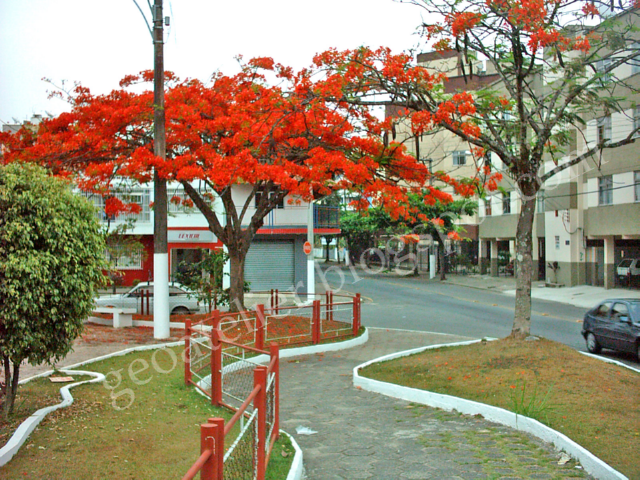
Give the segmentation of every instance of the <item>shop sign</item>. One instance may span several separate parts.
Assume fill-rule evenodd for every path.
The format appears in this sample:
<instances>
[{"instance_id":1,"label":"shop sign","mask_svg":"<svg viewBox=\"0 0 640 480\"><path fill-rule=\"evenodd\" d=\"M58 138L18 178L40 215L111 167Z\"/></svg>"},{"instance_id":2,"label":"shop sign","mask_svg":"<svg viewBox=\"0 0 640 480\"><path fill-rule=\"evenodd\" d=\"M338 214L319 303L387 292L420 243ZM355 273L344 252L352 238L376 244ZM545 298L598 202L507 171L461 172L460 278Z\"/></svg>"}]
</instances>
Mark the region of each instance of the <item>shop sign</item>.
<instances>
[{"instance_id":1,"label":"shop sign","mask_svg":"<svg viewBox=\"0 0 640 480\"><path fill-rule=\"evenodd\" d=\"M216 236L210 230L168 230L168 243L213 243L217 242Z\"/></svg>"}]
</instances>

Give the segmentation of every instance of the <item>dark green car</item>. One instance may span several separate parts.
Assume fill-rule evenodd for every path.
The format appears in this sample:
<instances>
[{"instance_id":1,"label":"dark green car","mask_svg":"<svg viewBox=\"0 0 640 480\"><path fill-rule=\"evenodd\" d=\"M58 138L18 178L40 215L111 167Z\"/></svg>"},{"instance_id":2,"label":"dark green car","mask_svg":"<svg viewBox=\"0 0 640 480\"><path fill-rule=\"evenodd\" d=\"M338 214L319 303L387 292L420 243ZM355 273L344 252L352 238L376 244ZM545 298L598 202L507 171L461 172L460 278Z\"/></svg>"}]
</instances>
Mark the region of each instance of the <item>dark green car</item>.
<instances>
[{"instance_id":1,"label":"dark green car","mask_svg":"<svg viewBox=\"0 0 640 480\"><path fill-rule=\"evenodd\" d=\"M640 361L640 299L610 299L602 302L585 314L582 330L582 334L586 341L587 350L592 353L599 353L602 348L635 354L636 360Z\"/></svg>"}]
</instances>

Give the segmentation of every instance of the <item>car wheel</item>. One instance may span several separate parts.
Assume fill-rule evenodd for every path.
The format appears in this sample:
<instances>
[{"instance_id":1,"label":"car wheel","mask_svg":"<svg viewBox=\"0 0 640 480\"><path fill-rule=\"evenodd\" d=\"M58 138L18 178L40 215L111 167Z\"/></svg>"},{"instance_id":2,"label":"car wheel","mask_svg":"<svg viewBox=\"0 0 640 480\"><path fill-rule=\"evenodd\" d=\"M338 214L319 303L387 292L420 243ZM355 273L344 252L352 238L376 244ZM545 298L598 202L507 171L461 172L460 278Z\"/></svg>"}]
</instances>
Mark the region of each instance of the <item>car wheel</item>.
<instances>
[{"instance_id":1,"label":"car wheel","mask_svg":"<svg viewBox=\"0 0 640 480\"><path fill-rule=\"evenodd\" d=\"M594 334L590 332L589 331L586 338L586 342L587 350L591 353L597 354L601 351L601 347Z\"/></svg>"},{"instance_id":2,"label":"car wheel","mask_svg":"<svg viewBox=\"0 0 640 480\"><path fill-rule=\"evenodd\" d=\"M177 307L173 309L172 314L175 315L186 315L190 314L190 310L184 307Z\"/></svg>"}]
</instances>

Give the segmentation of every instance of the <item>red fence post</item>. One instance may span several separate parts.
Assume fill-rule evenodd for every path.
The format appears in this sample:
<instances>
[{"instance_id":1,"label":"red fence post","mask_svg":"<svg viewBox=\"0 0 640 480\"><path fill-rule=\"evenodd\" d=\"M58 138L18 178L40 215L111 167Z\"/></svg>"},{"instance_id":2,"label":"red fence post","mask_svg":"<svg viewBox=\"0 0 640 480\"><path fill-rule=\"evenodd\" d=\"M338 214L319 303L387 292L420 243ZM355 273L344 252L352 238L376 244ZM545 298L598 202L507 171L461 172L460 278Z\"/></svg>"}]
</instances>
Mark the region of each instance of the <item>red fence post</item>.
<instances>
[{"instance_id":1,"label":"red fence post","mask_svg":"<svg viewBox=\"0 0 640 480\"><path fill-rule=\"evenodd\" d=\"M271 357L276 359L274 365L274 372L275 376L274 383L274 420L273 418L274 426L274 434L276 439L279 438L279 403L280 398L279 394L280 388L279 361L279 347L277 343L273 342L270 345L270 353Z\"/></svg>"},{"instance_id":2,"label":"red fence post","mask_svg":"<svg viewBox=\"0 0 640 480\"><path fill-rule=\"evenodd\" d=\"M329 312L330 306L329 308L330 302L330 291L326 291L325 294L325 308L326 306L325 313L325 318L327 322L329 319Z\"/></svg>"},{"instance_id":3,"label":"red fence post","mask_svg":"<svg viewBox=\"0 0 640 480\"><path fill-rule=\"evenodd\" d=\"M333 300L334 292L332 291L329 292L330 300L330 308L329 313L330 311L329 317L330 321L333 321L334 319L334 298Z\"/></svg>"},{"instance_id":4,"label":"red fence post","mask_svg":"<svg viewBox=\"0 0 640 480\"><path fill-rule=\"evenodd\" d=\"M254 400L254 409L257 409L257 431L258 435L257 450L257 480L264 480L266 469L266 397L267 375L267 367L259 366L254 369L254 388L260 387L258 392Z\"/></svg>"},{"instance_id":5,"label":"red fence post","mask_svg":"<svg viewBox=\"0 0 640 480\"><path fill-rule=\"evenodd\" d=\"M358 292L356 295L357 301L357 325L356 336L361 326L361 306L362 302L361 300L361 296Z\"/></svg>"},{"instance_id":6,"label":"red fence post","mask_svg":"<svg viewBox=\"0 0 640 480\"><path fill-rule=\"evenodd\" d=\"M256 333L255 339L256 344L256 348L262 350L264 349L265 333L265 324L264 309L264 305L258 304L256 307L256 325L255 323Z\"/></svg>"},{"instance_id":7,"label":"red fence post","mask_svg":"<svg viewBox=\"0 0 640 480\"><path fill-rule=\"evenodd\" d=\"M211 454L200 470L200 480L217 480L215 473L215 432L216 426L208 423L201 425L201 454L208 450L212 452Z\"/></svg>"},{"instance_id":8,"label":"red fence post","mask_svg":"<svg viewBox=\"0 0 640 480\"><path fill-rule=\"evenodd\" d=\"M320 335L321 313L321 301L317 300L313 302L312 317L312 340L313 344L318 344L320 340Z\"/></svg>"},{"instance_id":9,"label":"red fence post","mask_svg":"<svg viewBox=\"0 0 640 480\"><path fill-rule=\"evenodd\" d=\"M220 405L222 401L222 348L220 340L219 321L220 323L220 312L216 309L213 313L213 323L211 333L211 403L214 405Z\"/></svg>"},{"instance_id":10,"label":"red fence post","mask_svg":"<svg viewBox=\"0 0 640 480\"><path fill-rule=\"evenodd\" d=\"M185 385L189 385L191 381L191 373L190 366L191 368L190 347L191 325L191 320L186 319L185 322L185 335L184 340L185 344L184 349L184 358L185 370L184 374L185 380Z\"/></svg>"},{"instance_id":11,"label":"red fence post","mask_svg":"<svg viewBox=\"0 0 640 480\"><path fill-rule=\"evenodd\" d=\"M214 430L214 452L212 456L214 460L214 480L223 480L224 454L225 453L224 442L225 435L224 434L225 421L221 418L209 418L207 423L212 424L216 427ZM200 480L203 480L202 476Z\"/></svg>"}]
</instances>

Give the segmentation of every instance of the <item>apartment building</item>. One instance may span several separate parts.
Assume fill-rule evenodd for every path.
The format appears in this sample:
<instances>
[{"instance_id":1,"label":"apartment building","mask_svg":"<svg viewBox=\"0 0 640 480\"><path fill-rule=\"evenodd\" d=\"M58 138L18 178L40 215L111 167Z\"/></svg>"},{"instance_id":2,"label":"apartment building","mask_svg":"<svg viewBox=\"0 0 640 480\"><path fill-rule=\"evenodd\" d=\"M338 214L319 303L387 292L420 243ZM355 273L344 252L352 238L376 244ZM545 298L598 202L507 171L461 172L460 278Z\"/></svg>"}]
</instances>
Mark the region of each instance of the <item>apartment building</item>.
<instances>
[{"instance_id":1,"label":"apartment building","mask_svg":"<svg viewBox=\"0 0 640 480\"><path fill-rule=\"evenodd\" d=\"M533 247L534 277L553 285L568 286L587 284L612 288L621 280L616 277L615 266L624 258L640 258L640 147L634 143L614 149L606 149L599 155L566 170L548 180L539 192L533 230ZM461 221L475 244L480 271L495 276L501 274L498 258L514 258L516 229L521 206L521 199L512 179L505 173L502 185L504 191L494 192L479 202L478 216ZM640 125L640 98L633 90L640 87L640 61L621 65L611 73L616 79L623 80L629 86L617 88L615 94L623 98L623 111L610 113L596 112L584 117L587 126L574 134L570 151L560 162L569 160L604 139L619 141ZM447 132L437 132L416 140L405 125L401 132L409 150L416 153L436 171L442 170L454 176L473 176L482 163L490 164L493 171L503 171L503 166L497 156L489 154L483 159L473 159L469 145ZM418 55L418 62L433 71L445 71L450 75L447 90L474 90L483 85L499 90L500 82L479 64L475 69L479 73L474 83L465 84L457 65L457 52L431 53ZM531 81L539 82L539 88L544 89L553 78L541 76ZM635 13L624 12L622 21L637 22ZM611 61L605 57L600 63L606 65ZM553 168L554 164L548 162L544 169Z\"/></svg>"}]
</instances>

